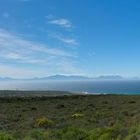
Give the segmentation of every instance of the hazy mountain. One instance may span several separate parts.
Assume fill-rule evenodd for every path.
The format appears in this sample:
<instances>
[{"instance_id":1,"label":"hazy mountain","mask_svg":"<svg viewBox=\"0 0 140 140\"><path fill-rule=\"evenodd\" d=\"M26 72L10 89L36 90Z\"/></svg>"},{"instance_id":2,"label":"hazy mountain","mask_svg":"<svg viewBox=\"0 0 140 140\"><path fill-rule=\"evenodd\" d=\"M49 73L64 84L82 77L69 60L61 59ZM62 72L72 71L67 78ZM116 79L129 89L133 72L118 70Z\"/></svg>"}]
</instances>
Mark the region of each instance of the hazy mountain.
<instances>
[{"instance_id":1,"label":"hazy mountain","mask_svg":"<svg viewBox=\"0 0 140 140\"><path fill-rule=\"evenodd\" d=\"M41 77L42 78L38 77L27 79L19 79L7 77L0 77L0 80L3 81L18 80L30 81L31 80L120 80L124 78L118 75L112 75L100 76L95 78L91 78L84 76L80 76L72 75L68 76L64 75L51 75L53 76Z\"/></svg>"},{"instance_id":2,"label":"hazy mountain","mask_svg":"<svg viewBox=\"0 0 140 140\"><path fill-rule=\"evenodd\" d=\"M104 80L120 80L124 78L119 75L103 75L105 76L100 76L95 78L95 79Z\"/></svg>"},{"instance_id":3,"label":"hazy mountain","mask_svg":"<svg viewBox=\"0 0 140 140\"><path fill-rule=\"evenodd\" d=\"M46 77L38 78L34 78L34 80L83 80L92 79L87 77L81 76L76 76L70 75L72 76L58 75L55 75Z\"/></svg>"},{"instance_id":4,"label":"hazy mountain","mask_svg":"<svg viewBox=\"0 0 140 140\"><path fill-rule=\"evenodd\" d=\"M6 77L0 77L0 80L4 81L15 80L14 78Z\"/></svg>"}]
</instances>

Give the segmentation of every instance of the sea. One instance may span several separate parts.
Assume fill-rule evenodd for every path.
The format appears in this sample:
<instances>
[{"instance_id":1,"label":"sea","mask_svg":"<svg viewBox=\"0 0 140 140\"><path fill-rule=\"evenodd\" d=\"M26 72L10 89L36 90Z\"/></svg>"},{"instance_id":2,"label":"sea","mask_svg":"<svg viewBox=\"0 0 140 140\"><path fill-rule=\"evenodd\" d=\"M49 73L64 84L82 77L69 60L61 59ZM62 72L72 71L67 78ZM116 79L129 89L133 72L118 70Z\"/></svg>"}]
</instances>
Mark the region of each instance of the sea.
<instances>
[{"instance_id":1,"label":"sea","mask_svg":"<svg viewBox=\"0 0 140 140\"><path fill-rule=\"evenodd\" d=\"M61 80L57 81L51 80L53 81L44 81L38 80L36 81L0 81L0 90L25 90L42 91L46 91L50 90L55 91L67 91L75 93L95 94L140 94L140 80L91 80L77 81L79 80L73 81L63 81Z\"/></svg>"}]
</instances>

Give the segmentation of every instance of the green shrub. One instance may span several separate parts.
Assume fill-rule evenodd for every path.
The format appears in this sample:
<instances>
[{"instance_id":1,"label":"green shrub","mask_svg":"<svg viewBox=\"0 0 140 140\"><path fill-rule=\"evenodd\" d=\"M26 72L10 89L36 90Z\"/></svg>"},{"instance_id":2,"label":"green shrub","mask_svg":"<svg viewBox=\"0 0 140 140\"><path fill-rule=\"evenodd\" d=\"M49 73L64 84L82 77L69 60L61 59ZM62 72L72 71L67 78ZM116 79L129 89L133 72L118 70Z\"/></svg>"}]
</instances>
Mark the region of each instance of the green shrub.
<instances>
[{"instance_id":1,"label":"green shrub","mask_svg":"<svg viewBox=\"0 0 140 140\"><path fill-rule=\"evenodd\" d=\"M33 139L32 138L28 136L23 139L24 140L35 140Z\"/></svg>"},{"instance_id":2,"label":"green shrub","mask_svg":"<svg viewBox=\"0 0 140 140\"><path fill-rule=\"evenodd\" d=\"M0 133L0 140L15 140L11 135L1 132Z\"/></svg>"},{"instance_id":3,"label":"green shrub","mask_svg":"<svg viewBox=\"0 0 140 140\"><path fill-rule=\"evenodd\" d=\"M64 132L62 135L62 140L86 140L88 138L88 134L85 129L73 127L69 127L71 128L67 128L67 130L62 132Z\"/></svg>"},{"instance_id":4,"label":"green shrub","mask_svg":"<svg viewBox=\"0 0 140 140\"><path fill-rule=\"evenodd\" d=\"M87 139L92 140L97 140L102 134L101 128L100 130L99 128L97 129L91 130L89 133L89 138Z\"/></svg>"},{"instance_id":5,"label":"green shrub","mask_svg":"<svg viewBox=\"0 0 140 140\"><path fill-rule=\"evenodd\" d=\"M52 137L52 133L54 133L50 130L46 130L46 131L42 129L34 129L36 130L32 130L29 135L24 139L27 140L25 139L30 140L53 140ZM55 134L55 131L54 132Z\"/></svg>"},{"instance_id":6,"label":"green shrub","mask_svg":"<svg viewBox=\"0 0 140 140\"><path fill-rule=\"evenodd\" d=\"M110 133L106 133L102 134L99 138L99 140L110 140L111 138L111 137Z\"/></svg>"},{"instance_id":7,"label":"green shrub","mask_svg":"<svg viewBox=\"0 0 140 140\"><path fill-rule=\"evenodd\" d=\"M34 139L35 140L43 140L43 129L42 131L40 130L34 130L30 133L30 137Z\"/></svg>"},{"instance_id":8,"label":"green shrub","mask_svg":"<svg viewBox=\"0 0 140 140\"><path fill-rule=\"evenodd\" d=\"M131 134L127 136L123 139L126 140L134 140L135 136L134 134Z\"/></svg>"},{"instance_id":9,"label":"green shrub","mask_svg":"<svg viewBox=\"0 0 140 140\"><path fill-rule=\"evenodd\" d=\"M89 139L87 140L122 140L123 138L120 134L119 129L117 128L97 128L95 129L90 131L89 134Z\"/></svg>"}]
</instances>

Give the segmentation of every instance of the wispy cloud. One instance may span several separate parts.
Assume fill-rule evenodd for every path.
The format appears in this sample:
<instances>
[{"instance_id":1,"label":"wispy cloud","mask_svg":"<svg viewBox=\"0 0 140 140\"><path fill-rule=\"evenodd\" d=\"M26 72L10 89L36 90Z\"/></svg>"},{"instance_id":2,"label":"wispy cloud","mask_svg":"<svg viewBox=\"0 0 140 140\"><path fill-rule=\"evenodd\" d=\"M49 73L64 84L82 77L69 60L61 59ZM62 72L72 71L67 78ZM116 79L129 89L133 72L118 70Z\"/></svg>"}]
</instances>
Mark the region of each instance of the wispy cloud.
<instances>
[{"instance_id":1,"label":"wispy cloud","mask_svg":"<svg viewBox=\"0 0 140 140\"><path fill-rule=\"evenodd\" d=\"M5 53L7 52L3 53L0 54L1 61L3 59L9 61L9 62L14 61L15 62L29 64L44 65L49 62L49 59L44 58L42 59L36 58L38 57L24 55L20 53L14 52Z\"/></svg>"},{"instance_id":2,"label":"wispy cloud","mask_svg":"<svg viewBox=\"0 0 140 140\"><path fill-rule=\"evenodd\" d=\"M0 63L6 63L11 64L15 63L20 64L30 64L34 65L38 67L42 66L47 68L49 72L49 70L53 67L52 72L56 72L54 71L60 66L56 65L64 58L75 58L77 54L74 52L68 52L60 49L52 48L51 48L44 44L35 43L35 42L24 39L21 37L14 34L8 32L2 29L0 29Z\"/></svg>"},{"instance_id":3,"label":"wispy cloud","mask_svg":"<svg viewBox=\"0 0 140 140\"><path fill-rule=\"evenodd\" d=\"M71 28L72 26L72 24L70 20L63 18L49 18L49 19L48 23L52 24L65 28Z\"/></svg>"},{"instance_id":4,"label":"wispy cloud","mask_svg":"<svg viewBox=\"0 0 140 140\"><path fill-rule=\"evenodd\" d=\"M61 35L53 35L54 38L65 43L69 45L76 46L74 45L79 45L79 44L76 39L72 38L65 37Z\"/></svg>"},{"instance_id":5,"label":"wispy cloud","mask_svg":"<svg viewBox=\"0 0 140 140\"><path fill-rule=\"evenodd\" d=\"M77 57L77 52L73 51L67 51L64 49L60 49L53 47L51 47L45 44L37 43L37 42L26 39L21 35L15 34L3 29L0 29L0 76L21 77L23 76L26 77L40 76L56 74L56 73L61 74L72 74L79 73L80 75L81 71L80 68L77 68L73 61L75 61ZM30 69L27 68L30 67L34 67ZM16 63L16 68L15 66Z\"/></svg>"},{"instance_id":6,"label":"wispy cloud","mask_svg":"<svg viewBox=\"0 0 140 140\"><path fill-rule=\"evenodd\" d=\"M70 20L65 18L56 18L56 17L52 15L49 15L45 17L48 19L48 23L51 24L56 25L60 27L67 28L72 28L73 26ZM63 42L64 43L68 45L73 45L71 46L75 45L79 45L79 44L76 39L72 38L73 37L68 37L63 35L57 34L53 33L55 34L51 34L50 36L58 40Z\"/></svg>"},{"instance_id":7,"label":"wispy cloud","mask_svg":"<svg viewBox=\"0 0 140 140\"><path fill-rule=\"evenodd\" d=\"M12 53L8 53L4 55L3 54L3 58L10 59L14 59L17 60L25 58L17 53L10 52Z\"/></svg>"},{"instance_id":8,"label":"wispy cloud","mask_svg":"<svg viewBox=\"0 0 140 140\"><path fill-rule=\"evenodd\" d=\"M75 56L73 54L60 49L49 47L48 45L44 44L37 43L32 41L30 41L14 34L12 34L2 29L0 29L0 47L1 51L7 51L11 52L13 51L17 53L17 52L20 53L22 52L27 53L40 53L45 54L43 53L53 56L58 56L67 57L71 57Z\"/></svg>"}]
</instances>

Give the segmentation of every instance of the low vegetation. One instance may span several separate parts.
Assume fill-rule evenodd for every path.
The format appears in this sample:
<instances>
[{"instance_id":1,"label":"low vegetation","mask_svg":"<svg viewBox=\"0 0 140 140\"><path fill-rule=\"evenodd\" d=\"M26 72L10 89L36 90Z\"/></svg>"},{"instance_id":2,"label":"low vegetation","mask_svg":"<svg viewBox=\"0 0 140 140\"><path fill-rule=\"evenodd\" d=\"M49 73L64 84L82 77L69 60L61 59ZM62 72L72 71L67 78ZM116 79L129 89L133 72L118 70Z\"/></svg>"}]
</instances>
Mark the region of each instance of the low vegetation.
<instances>
[{"instance_id":1,"label":"low vegetation","mask_svg":"<svg viewBox=\"0 0 140 140\"><path fill-rule=\"evenodd\" d=\"M56 96L50 97L44 96L36 97L32 96L12 97L11 96L5 97L6 96L0 97L0 140L140 140L140 95L65 95L61 96Z\"/></svg>"}]
</instances>

